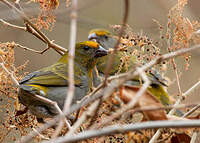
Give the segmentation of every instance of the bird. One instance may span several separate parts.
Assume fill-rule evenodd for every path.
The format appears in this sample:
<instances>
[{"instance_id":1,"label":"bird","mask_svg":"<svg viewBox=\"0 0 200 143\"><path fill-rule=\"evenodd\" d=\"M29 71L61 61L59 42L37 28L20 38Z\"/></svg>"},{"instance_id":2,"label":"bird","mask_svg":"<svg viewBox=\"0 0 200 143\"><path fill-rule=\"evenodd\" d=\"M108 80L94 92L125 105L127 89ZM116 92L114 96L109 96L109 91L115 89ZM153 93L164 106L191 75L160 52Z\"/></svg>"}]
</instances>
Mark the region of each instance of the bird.
<instances>
[{"instance_id":1,"label":"bird","mask_svg":"<svg viewBox=\"0 0 200 143\"><path fill-rule=\"evenodd\" d=\"M147 73L148 78L151 82L151 84L148 88L148 91L158 99L163 105L167 106L171 104L172 104L169 96L166 90L167 84L166 85L166 80L162 77L158 71L154 70L151 69L150 72ZM113 49L118 39L117 37L112 34L112 33L105 29L99 28L100 29L96 28L98 29L93 29L89 31L88 38L88 40L97 42L103 47L108 50L111 49ZM111 70L109 74L112 75L116 74L118 72L121 61L120 60L122 56L125 56L122 51L117 51L116 55L114 56L113 65ZM109 54L103 57L97 62L96 67L98 71L100 76L102 76L104 75L109 55ZM137 86L141 86L143 82L139 76L135 77L130 81L127 81L125 84ZM137 66L136 59L134 56L134 55L127 55L130 56L129 62L128 69L132 68L135 66ZM125 67L122 67L120 73L122 73L126 71ZM131 48L126 48L129 50L131 50ZM95 85L96 83L97 85L97 80L93 80L96 81ZM127 53L129 54L129 52L125 52Z\"/></svg>"},{"instance_id":2,"label":"bird","mask_svg":"<svg viewBox=\"0 0 200 143\"><path fill-rule=\"evenodd\" d=\"M38 95L44 97L53 101L57 103L62 111L64 105L65 99L67 94L69 82L68 71L68 51L54 64L36 71L29 74L24 77L19 83L20 84L19 89L18 96L20 104L21 103L27 107L31 113L37 117L38 121L42 121L45 118L51 118L58 114L58 110L54 106L43 101L33 95ZM96 42L92 41L84 41L82 42L76 43L75 47L74 66L74 81L75 91L73 99L72 104L81 99L89 92L93 85L92 84L93 77L92 74L92 70L99 58L107 55L107 51L100 45Z\"/></svg>"}]
</instances>

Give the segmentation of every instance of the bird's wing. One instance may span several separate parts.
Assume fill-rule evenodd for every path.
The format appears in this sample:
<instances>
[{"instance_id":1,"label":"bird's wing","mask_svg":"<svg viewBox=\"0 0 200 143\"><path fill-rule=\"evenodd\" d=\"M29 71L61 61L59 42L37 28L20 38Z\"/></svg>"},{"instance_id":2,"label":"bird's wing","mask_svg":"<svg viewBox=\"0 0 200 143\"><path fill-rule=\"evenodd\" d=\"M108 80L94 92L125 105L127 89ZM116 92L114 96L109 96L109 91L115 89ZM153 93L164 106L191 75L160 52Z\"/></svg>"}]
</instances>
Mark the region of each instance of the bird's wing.
<instances>
[{"instance_id":1,"label":"bird's wing","mask_svg":"<svg viewBox=\"0 0 200 143\"><path fill-rule=\"evenodd\" d=\"M23 78L20 82L20 84L36 84L46 86L67 86L68 84L68 68L67 64L59 63L57 63L49 67L44 68L40 70L29 74ZM79 85L80 83L80 81L78 79L76 82L75 80L75 85Z\"/></svg>"}]
</instances>

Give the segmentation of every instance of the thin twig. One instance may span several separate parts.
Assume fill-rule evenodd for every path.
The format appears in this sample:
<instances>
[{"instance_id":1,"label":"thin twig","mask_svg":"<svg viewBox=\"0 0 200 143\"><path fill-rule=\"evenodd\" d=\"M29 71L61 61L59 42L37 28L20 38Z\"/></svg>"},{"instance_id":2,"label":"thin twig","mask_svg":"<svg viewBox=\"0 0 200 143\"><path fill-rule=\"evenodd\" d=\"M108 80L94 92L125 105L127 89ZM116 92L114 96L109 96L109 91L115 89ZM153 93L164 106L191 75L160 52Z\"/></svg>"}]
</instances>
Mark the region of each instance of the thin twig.
<instances>
[{"instance_id":1,"label":"thin twig","mask_svg":"<svg viewBox=\"0 0 200 143\"><path fill-rule=\"evenodd\" d=\"M190 96L190 93L200 85L200 81L199 81L196 83L184 93L183 94L176 102L174 105L175 106L179 105L189 94ZM173 109L167 114L171 115L174 114L176 110L174 109Z\"/></svg>"},{"instance_id":2,"label":"thin twig","mask_svg":"<svg viewBox=\"0 0 200 143\"><path fill-rule=\"evenodd\" d=\"M189 111L185 113L182 117L184 118L189 116L190 115L198 109L200 108L200 104L197 105Z\"/></svg>"},{"instance_id":3,"label":"thin twig","mask_svg":"<svg viewBox=\"0 0 200 143\"><path fill-rule=\"evenodd\" d=\"M77 121L72 127L71 130L65 135L68 136L73 135L75 131L79 128L84 121L90 117L92 117L93 114L94 116L94 112L95 110L98 106L100 101L99 100L95 101L92 105L91 104L87 111L85 111Z\"/></svg>"},{"instance_id":4,"label":"thin twig","mask_svg":"<svg viewBox=\"0 0 200 143\"><path fill-rule=\"evenodd\" d=\"M178 88L179 96L182 96L182 91L181 90L179 77L177 68L174 58L172 58L171 61L175 74L176 78L176 80ZM167 45L168 45L167 49L169 53L173 51L171 51L171 46L170 42L171 40L171 36L170 32L171 32L170 28L168 26L167 32L169 37L168 37L167 41ZM169 21L168 19L168 23L171 23Z\"/></svg>"},{"instance_id":5,"label":"thin twig","mask_svg":"<svg viewBox=\"0 0 200 143\"><path fill-rule=\"evenodd\" d=\"M75 89L74 82L74 64L75 46L76 41L77 25L77 8L78 2L77 0L73 0L72 3L71 19L70 32L70 40L69 45L68 60L69 64L68 65L68 76L69 78L68 83L69 81L68 92L66 94L65 104L64 105L63 112L65 113L70 110L71 103L73 98ZM57 128L54 134L54 137L56 137L59 133L61 130L63 126L63 124L62 120L61 120L58 127Z\"/></svg>"},{"instance_id":6,"label":"thin twig","mask_svg":"<svg viewBox=\"0 0 200 143\"><path fill-rule=\"evenodd\" d=\"M178 72L178 71L174 58L171 59L174 71L175 72L176 80L178 88L179 96L182 96L182 92L181 88L180 83Z\"/></svg>"},{"instance_id":7,"label":"thin twig","mask_svg":"<svg viewBox=\"0 0 200 143\"><path fill-rule=\"evenodd\" d=\"M6 75L7 73L9 77L10 76L14 83L18 88L19 84L19 83L15 77L13 73L9 72L9 70L5 67L4 63L0 63L0 65L6 73Z\"/></svg>"},{"instance_id":8,"label":"thin twig","mask_svg":"<svg viewBox=\"0 0 200 143\"><path fill-rule=\"evenodd\" d=\"M66 120L65 116L61 109L59 107L57 103L58 102L55 102L49 99L39 95L32 95L37 98L39 99L37 100L39 100L46 103L50 105L52 105L56 108L58 112L63 118L69 130L70 129L71 129L70 123Z\"/></svg>"},{"instance_id":9,"label":"thin twig","mask_svg":"<svg viewBox=\"0 0 200 143\"><path fill-rule=\"evenodd\" d=\"M21 48L25 50L31 51L39 54L43 54L48 48L44 49L43 51L39 51L26 47L19 44L17 44L15 43L14 45L19 48Z\"/></svg>"},{"instance_id":10,"label":"thin twig","mask_svg":"<svg viewBox=\"0 0 200 143\"><path fill-rule=\"evenodd\" d=\"M98 118L98 114L100 109L101 104L102 106L102 101L103 101L101 97L98 101L97 99L98 103L98 104L96 108L92 117L91 118L91 122L90 120L88 127L87 125L87 129L91 129L90 128L95 122ZM96 102L96 101L95 100L95 102Z\"/></svg>"},{"instance_id":11,"label":"thin twig","mask_svg":"<svg viewBox=\"0 0 200 143\"><path fill-rule=\"evenodd\" d=\"M26 31L26 27L23 27L19 26L9 23L2 19L0 19L0 22L5 25L10 27L19 29L25 31Z\"/></svg>"},{"instance_id":12,"label":"thin twig","mask_svg":"<svg viewBox=\"0 0 200 143\"><path fill-rule=\"evenodd\" d=\"M103 136L109 135L113 134L124 133L131 131L136 131L145 129L149 129L166 128L187 128L200 127L200 120L190 120L178 121L178 123L175 119L175 121L166 120L168 121L148 121L146 122L122 125L114 125L106 127L102 129L96 130L91 130L82 132L75 135L71 136L58 137L55 141L57 143L61 143L66 142L64 143L72 142L76 142L91 138ZM53 143L50 141L45 141L41 143Z\"/></svg>"},{"instance_id":13,"label":"thin twig","mask_svg":"<svg viewBox=\"0 0 200 143\"><path fill-rule=\"evenodd\" d=\"M35 131L40 137L40 138L45 140L49 140L51 138L48 138L39 133L35 128L32 128L34 132Z\"/></svg>"},{"instance_id":14,"label":"thin twig","mask_svg":"<svg viewBox=\"0 0 200 143\"><path fill-rule=\"evenodd\" d=\"M122 24L122 26L119 33L119 37L117 41L117 42L114 47L114 51L110 54L106 67L105 74L105 78L104 83L106 86L107 79L109 75L109 73L112 67L113 60L118 48L118 46L120 43L121 38L123 35L128 19L129 9L129 0L124 0L125 5L124 10L124 14Z\"/></svg>"}]
</instances>

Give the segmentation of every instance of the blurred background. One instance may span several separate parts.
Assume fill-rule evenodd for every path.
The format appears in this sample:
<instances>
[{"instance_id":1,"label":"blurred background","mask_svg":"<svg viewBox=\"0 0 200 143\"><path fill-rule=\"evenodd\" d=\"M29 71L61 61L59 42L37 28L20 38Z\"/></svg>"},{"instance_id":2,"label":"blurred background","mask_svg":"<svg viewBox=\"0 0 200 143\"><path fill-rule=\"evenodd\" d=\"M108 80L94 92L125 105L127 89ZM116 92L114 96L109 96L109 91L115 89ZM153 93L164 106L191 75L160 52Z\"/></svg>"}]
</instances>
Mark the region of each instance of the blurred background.
<instances>
[{"instance_id":1,"label":"blurred background","mask_svg":"<svg viewBox=\"0 0 200 143\"><path fill-rule=\"evenodd\" d=\"M124 4L122 0L80 0L78 3L78 26L77 41L82 41L87 39L88 31L94 28L109 28L109 25L121 24ZM177 1L175 0L130 0L130 9L128 23L133 29L134 32L143 33L152 39L155 40L159 38L159 32L157 24L151 19L155 19L160 22L161 25L166 26L167 24L167 16L169 9L175 5ZM66 8L65 1L60 1L59 9L55 10L56 20L55 26L51 32L44 30L43 31L51 40L55 40L55 43L59 44L64 47L67 48L69 44L68 42L69 40L70 8ZM51 49L42 55L16 48L15 51L16 62L15 60L16 65L20 65L25 63L28 59L29 63L26 67L26 72L31 72L52 64L60 57L55 51ZM30 34L20 30L11 28L0 24L0 42L14 41L19 44L26 46L33 49L40 50L44 49L47 46ZM179 71L183 74L180 78L181 87L183 92L184 92L199 80L200 74L199 73L200 50L196 50L196 51L192 53L192 57L190 61L190 66L189 70L185 71L184 68L183 58L177 59L176 61ZM23 26L23 20L16 14L0 2L0 18L17 25ZM184 15L188 17L191 21L194 20L200 20L200 7L199 9L200 1L198 0L188 0L188 3L185 8ZM27 4L28 1L21 1L21 5L24 9L25 13L30 17L36 17L39 13L39 4L31 2L32 3ZM185 102L192 103L198 103L200 100L199 89L197 89L190 98L187 98ZM178 93L176 82L169 86L169 93L177 95ZM170 66L167 74L171 80L175 80L175 74Z\"/></svg>"}]
</instances>

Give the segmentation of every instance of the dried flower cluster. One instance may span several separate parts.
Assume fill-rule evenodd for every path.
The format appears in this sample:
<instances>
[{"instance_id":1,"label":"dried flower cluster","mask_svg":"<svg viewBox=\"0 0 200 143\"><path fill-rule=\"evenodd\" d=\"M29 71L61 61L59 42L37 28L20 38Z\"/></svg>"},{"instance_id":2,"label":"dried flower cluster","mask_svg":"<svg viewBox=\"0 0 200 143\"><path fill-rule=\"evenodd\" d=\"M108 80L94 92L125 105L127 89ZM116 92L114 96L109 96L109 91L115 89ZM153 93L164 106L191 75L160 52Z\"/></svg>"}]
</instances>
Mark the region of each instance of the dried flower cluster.
<instances>
[{"instance_id":1,"label":"dried flower cluster","mask_svg":"<svg viewBox=\"0 0 200 143\"><path fill-rule=\"evenodd\" d=\"M28 133L28 129L32 128L36 126L35 117L31 115L28 113L20 116L16 116L16 111L23 109L25 107L21 107L18 102L17 92L17 88L10 77L9 76L1 67L0 70L0 113L2 118L0 120L0 125L1 123L0 130L0 142L10 141L14 141L21 136L25 135ZM14 48L15 42L10 42L12 43L6 42L8 43L0 43L0 63L3 63L6 68L10 71L12 71L12 73L18 81L22 79L24 75L24 71L23 71L27 63L23 65L16 67L15 64Z\"/></svg>"},{"instance_id":2,"label":"dried flower cluster","mask_svg":"<svg viewBox=\"0 0 200 143\"><path fill-rule=\"evenodd\" d=\"M122 67L125 67L126 71L128 71L129 63L130 65L130 60L134 60L136 65L139 66L141 66L149 62L155 58L161 55L161 51L162 47L159 46L157 41L154 41L145 35L134 33L131 27L127 25L126 29L123 36L120 41L121 41L119 48L120 51L123 51L123 55L121 58L121 63L119 66L119 70L118 72L119 74L122 69ZM164 75L164 74L167 69L169 62L165 61L160 64L154 66L152 69L156 69L157 71L161 71L160 74L161 72L163 77ZM111 26L114 30L114 32L118 33L118 32L121 27L120 25L113 25L115 26Z\"/></svg>"},{"instance_id":3,"label":"dried flower cluster","mask_svg":"<svg viewBox=\"0 0 200 143\"><path fill-rule=\"evenodd\" d=\"M186 17L183 14L185 5L187 4L187 0L181 0L169 11L168 20L167 31L166 35L166 39L170 42L172 43L169 48L169 49L167 50L172 51L182 48L187 48L195 44L199 44L200 42L199 40L200 36L196 34L196 32L200 27L200 23L197 21L191 21ZM189 66L189 62L190 58L191 58L189 54L185 54L184 56L186 64L186 70L187 70Z\"/></svg>"},{"instance_id":4,"label":"dried flower cluster","mask_svg":"<svg viewBox=\"0 0 200 143\"><path fill-rule=\"evenodd\" d=\"M56 21L55 18L56 18L54 13L53 12L54 10L58 8L59 4L59 0L34 0L34 2L36 2L40 4L40 13L37 18L35 18L31 19L35 22L36 26L40 29L45 28L43 29L50 30L50 32L53 28Z\"/></svg>"}]
</instances>

